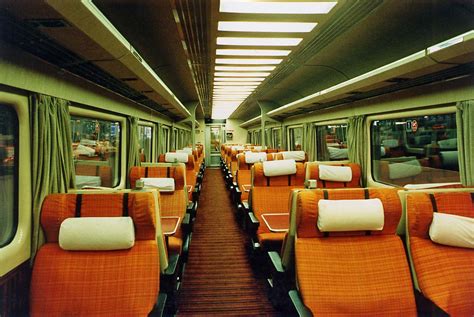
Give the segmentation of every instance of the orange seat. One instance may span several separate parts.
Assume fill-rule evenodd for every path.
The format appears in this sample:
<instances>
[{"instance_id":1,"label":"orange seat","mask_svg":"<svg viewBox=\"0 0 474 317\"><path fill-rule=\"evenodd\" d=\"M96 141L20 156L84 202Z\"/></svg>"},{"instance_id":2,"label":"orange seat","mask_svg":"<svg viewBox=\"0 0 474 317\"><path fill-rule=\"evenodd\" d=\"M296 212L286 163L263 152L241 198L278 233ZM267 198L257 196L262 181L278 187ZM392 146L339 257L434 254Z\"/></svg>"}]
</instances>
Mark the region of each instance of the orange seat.
<instances>
[{"instance_id":1,"label":"orange seat","mask_svg":"<svg viewBox=\"0 0 474 317\"><path fill-rule=\"evenodd\" d=\"M317 181L317 188L361 188L361 172L360 165L356 163L352 163L338 164L337 163L331 164L325 164L323 165L342 166L346 166L351 168L352 172L352 180L349 182L341 182L333 181L321 180L319 176L319 164L316 162L307 162L306 165L306 179L313 179Z\"/></svg>"},{"instance_id":2,"label":"orange seat","mask_svg":"<svg viewBox=\"0 0 474 317\"><path fill-rule=\"evenodd\" d=\"M407 198L407 218L410 255L414 266L414 272L419 288L423 295L429 299L451 316L474 316L474 249L447 246L432 242L429 237L429 230L433 217L434 208L441 213L453 214L473 218L474 214L473 194L468 192L446 192L433 194L423 193L408 193Z\"/></svg>"},{"instance_id":3,"label":"orange seat","mask_svg":"<svg viewBox=\"0 0 474 317\"><path fill-rule=\"evenodd\" d=\"M195 170L195 162L194 155L188 155L188 160L185 164L186 168L186 184L188 188L186 188L187 193L189 201L193 201L193 193L195 190L197 186L197 174ZM162 163L166 162L165 159L165 154L160 154L159 157L158 161Z\"/></svg>"},{"instance_id":4,"label":"orange seat","mask_svg":"<svg viewBox=\"0 0 474 317\"><path fill-rule=\"evenodd\" d=\"M297 199L297 217L292 218L297 228L297 238L295 244L295 258L297 283L304 303L314 315L329 316L368 316L372 315L395 316L416 316L416 309L409 269L402 241L395 233L401 214L401 205L396 189L349 189L347 190L306 190L299 193ZM384 225L382 231L371 231L371 236L362 231L321 233L317 226L319 200L326 198L331 200L350 199L379 198L382 202L384 209Z\"/></svg>"},{"instance_id":5,"label":"orange seat","mask_svg":"<svg viewBox=\"0 0 474 317\"><path fill-rule=\"evenodd\" d=\"M30 294L30 312L32 316L66 316L70 315L93 316L102 315L145 316L152 310L157 298L159 287L159 260L155 229L156 228L154 199L152 193L109 193L107 194L53 194L46 197L43 203L41 218L41 224L46 234L46 244L41 247L35 259L32 276ZM125 250L103 251L66 251L60 248L58 241L59 229L63 219L75 217L79 211L82 217L120 217L128 212L134 223L135 231L135 243L132 248Z\"/></svg>"}]
</instances>

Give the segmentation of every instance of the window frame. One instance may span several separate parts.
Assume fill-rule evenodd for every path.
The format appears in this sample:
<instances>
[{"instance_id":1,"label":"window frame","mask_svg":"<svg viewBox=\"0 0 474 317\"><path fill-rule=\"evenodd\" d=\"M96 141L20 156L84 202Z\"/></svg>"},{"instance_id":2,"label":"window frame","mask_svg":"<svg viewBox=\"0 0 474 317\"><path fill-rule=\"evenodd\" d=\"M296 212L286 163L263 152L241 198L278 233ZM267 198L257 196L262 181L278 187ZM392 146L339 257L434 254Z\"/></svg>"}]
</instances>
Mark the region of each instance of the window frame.
<instances>
[{"instance_id":1,"label":"window frame","mask_svg":"<svg viewBox=\"0 0 474 317\"><path fill-rule=\"evenodd\" d=\"M151 144L151 159L149 162L153 163L156 162L156 155L158 135L157 126L156 124L148 121L145 121L139 120L138 125L140 126L151 127L152 129L152 134L151 132L152 137Z\"/></svg>"},{"instance_id":2,"label":"window frame","mask_svg":"<svg viewBox=\"0 0 474 317\"><path fill-rule=\"evenodd\" d=\"M367 186L390 187L397 187L397 185L383 182L375 180L374 176L372 171L374 167L372 163L372 145L371 143L372 139L371 128L373 120L374 121L396 119L400 119L419 116L434 115L451 114L456 113L456 106L453 102L448 104L441 104L431 107L420 108L412 110L407 110L382 114L378 114L367 116L366 123L366 128L368 132L367 137L367 141L369 145L368 153L366 153L367 157Z\"/></svg>"},{"instance_id":3,"label":"window frame","mask_svg":"<svg viewBox=\"0 0 474 317\"><path fill-rule=\"evenodd\" d=\"M303 124L297 124L299 125L295 125L287 126L287 151L296 151L293 149L293 145L291 142L291 130L297 129L300 128L302 129L302 139L304 134L304 129Z\"/></svg>"},{"instance_id":4,"label":"window frame","mask_svg":"<svg viewBox=\"0 0 474 317\"><path fill-rule=\"evenodd\" d=\"M31 246L32 197L31 172L31 137L29 106L28 97L10 93L8 92L0 91L0 102L5 105L10 106L14 109L17 115L19 125L18 128L18 171L17 190L18 194L17 209L17 224L16 231L11 241L0 249L0 276L3 276L26 261L30 258Z\"/></svg>"},{"instance_id":5,"label":"window frame","mask_svg":"<svg viewBox=\"0 0 474 317\"><path fill-rule=\"evenodd\" d=\"M272 138L272 144L273 144L275 149L281 149L282 141L282 128L280 127L273 127L271 138ZM280 146L277 146L276 143L275 134L276 134L278 133L280 141Z\"/></svg>"},{"instance_id":6,"label":"window frame","mask_svg":"<svg viewBox=\"0 0 474 317\"><path fill-rule=\"evenodd\" d=\"M126 169L127 155L127 146L128 132L126 128L127 124L127 120L125 116L115 115L94 110L85 109L77 106L70 106L69 111L71 117L76 116L94 119L119 122L121 126L120 137L120 145L119 166L119 183L113 188L117 189L121 189L125 188L126 184L126 178L128 177ZM72 191L77 190L81 190L76 188L71 188Z\"/></svg>"},{"instance_id":7,"label":"window frame","mask_svg":"<svg viewBox=\"0 0 474 317\"><path fill-rule=\"evenodd\" d=\"M165 142L166 144L165 149L165 153L161 153L164 154L170 151L170 143L171 135L170 137L171 128L170 126L163 124L162 128L164 131L165 136L166 138Z\"/></svg>"}]
</instances>

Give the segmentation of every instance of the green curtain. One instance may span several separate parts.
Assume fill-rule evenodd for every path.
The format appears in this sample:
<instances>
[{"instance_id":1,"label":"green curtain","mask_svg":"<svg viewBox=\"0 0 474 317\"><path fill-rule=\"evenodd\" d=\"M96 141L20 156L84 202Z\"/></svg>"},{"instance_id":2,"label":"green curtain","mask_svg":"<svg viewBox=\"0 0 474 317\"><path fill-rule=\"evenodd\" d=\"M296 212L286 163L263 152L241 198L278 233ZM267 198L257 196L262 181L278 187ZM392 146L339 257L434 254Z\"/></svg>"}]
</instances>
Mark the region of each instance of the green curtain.
<instances>
[{"instance_id":1,"label":"green curtain","mask_svg":"<svg viewBox=\"0 0 474 317\"><path fill-rule=\"evenodd\" d=\"M252 135L251 131L248 131L247 134L246 142L247 144L251 144L252 139Z\"/></svg>"},{"instance_id":2,"label":"green curtain","mask_svg":"<svg viewBox=\"0 0 474 317\"><path fill-rule=\"evenodd\" d=\"M306 152L308 156L308 160L313 162L316 158L316 126L312 123L304 123L303 126L303 137L302 150Z\"/></svg>"},{"instance_id":3,"label":"green curtain","mask_svg":"<svg viewBox=\"0 0 474 317\"><path fill-rule=\"evenodd\" d=\"M288 127L284 126L282 126L281 131L281 146L280 150L288 150L288 142L287 138L288 132Z\"/></svg>"},{"instance_id":4,"label":"green curtain","mask_svg":"<svg viewBox=\"0 0 474 317\"><path fill-rule=\"evenodd\" d=\"M269 128L265 130L265 144L268 149L272 148L274 147L273 142L272 133L273 135L273 128Z\"/></svg>"},{"instance_id":5,"label":"green curtain","mask_svg":"<svg viewBox=\"0 0 474 317\"><path fill-rule=\"evenodd\" d=\"M456 109L457 142L458 147L459 167L461 183L466 186L474 186L474 147L472 146L474 143L474 130L473 126L474 122L474 100L466 100L458 103Z\"/></svg>"},{"instance_id":6,"label":"green curtain","mask_svg":"<svg viewBox=\"0 0 474 317\"><path fill-rule=\"evenodd\" d=\"M171 130L170 150L171 151L173 151L177 149L176 146L177 148L176 140L176 136L177 130L173 128Z\"/></svg>"},{"instance_id":7,"label":"green curtain","mask_svg":"<svg viewBox=\"0 0 474 317\"><path fill-rule=\"evenodd\" d=\"M327 145L326 138L327 133L326 128L326 126L317 126L317 132L316 130L317 140L317 156L316 160L321 161L329 161L330 157Z\"/></svg>"},{"instance_id":8,"label":"green curtain","mask_svg":"<svg viewBox=\"0 0 474 317\"><path fill-rule=\"evenodd\" d=\"M368 147L366 140L368 134L366 130L365 119L365 115L357 116L348 118L348 157L351 162L357 163L361 166L362 178L362 186L366 187L367 181L367 162L366 162Z\"/></svg>"},{"instance_id":9,"label":"green curtain","mask_svg":"<svg viewBox=\"0 0 474 317\"><path fill-rule=\"evenodd\" d=\"M156 155L165 154L166 152L166 135L164 125L160 123L158 123L158 154Z\"/></svg>"},{"instance_id":10,"label":"green curtain","mask_svg":"<svg viewBox=\"0 0 474 317\"><path fill-rule=\"evenodd\" d=\"M33 223L31 251L31 260L33 260L39 247L45 242L44 235L40 225L40 216L42 203L45 197L51 193L63 193L67 192L69 188L75 188L74 165L72 147L72 136L70 124L69 101L50 96L39 94L30 95L30 112L32 115L32 166L33 208Z\"/></svg>"},{"instance_id":11,"label":"green curtain","mask_svg":"<svg viewBox=\"0 0 474 317\"><path fill-rule=\"evenodd\" d=\"M126 177L127 181L127 187L129 187L128 175L130 170L133 166L140 166L140 157L139 153L140 147L139 143L138 118L136 117L128 117L129 128L128 139L127 145L128 145L127 173Z\"/></svg>"}]
</instances>

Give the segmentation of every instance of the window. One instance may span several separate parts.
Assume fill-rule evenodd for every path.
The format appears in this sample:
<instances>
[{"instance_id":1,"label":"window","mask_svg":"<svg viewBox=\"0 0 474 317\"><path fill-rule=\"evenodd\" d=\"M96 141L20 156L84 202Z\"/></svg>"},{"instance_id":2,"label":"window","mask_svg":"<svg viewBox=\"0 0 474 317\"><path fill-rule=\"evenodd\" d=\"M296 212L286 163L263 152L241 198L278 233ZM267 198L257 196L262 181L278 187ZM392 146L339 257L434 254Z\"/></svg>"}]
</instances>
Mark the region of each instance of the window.
<instances>
[{"instance_id":1,"label":"window","mask_svg":"<svg viewBox=\"0 0 474 317\"><path fill-rule=\"evenodd\" d=\"M301 127L296 127L292 128L289 128L289 133L288 138L289 136L289 143L288 141L290 151L298 151L302 150L303 129L302 127Z\"/></svg>"},{"instance_id":2,"label":"window","mask_svg":"<svg viewBox=\"0 0 474 317\"><path fill-rule=\"evenodd\" d=\"M347 124L331 124L329 125L317 126L317 161L331 161L346 160L348 159L347 134Z\"/></svg>"},{"instance_id":3,"label":"window","mask_svg":"<svg viewBox=\"0 0 474 317\"><path fill-rule=\"evenodd\" d=\"M170 146L169 142L170 138L169 136L170 130L168 127L163 127L163 131L162 142L164 142L164 148L165 152L160 154L163 154L169 151L170 150Z\"/></svg>"},{"instance_id":4,"label":"window","mask_svg":"<svg viewBox=\"0 0 474 317\"><path fill-rule=\"evenodd\" d=\"M273 143L272 143L275 149L281 149L281 129L273 129L272 133Z\"/></svg>"},{"instance_id":5,"label":"window","mask_svg":"<svg viewBox=\"0 0 474 317\"><path fill-rule=\"evenodd\" d=\"M152 160L153 129L151 126L139 125L138 127L140 150L140 161L143 162L151 162Z\"/></svg>"},{"instance_id":6,"label":"window","mask_svg":"<svg viewBox=\"0 0 474 317\"><path fill-rule=\"evenodd\" d=\"M402 186L409 184L460 182L458 158L455 113L434 115L416 116L403 118L372 121L371 126L372 173L376 181Z\"/></svg>"},{"instance_id":7,"label":"window","mask_svg":"<svg viewBox=\"0 0 474 317\"><path fill-rule=\"evenodd\" d=\"M0 247L3 247L12 241L15 235L18 221L18 138L18 129L19 125L17 115L14 109L5 105L0 105Z\"/></svg>"},{"instance_id":8,"label":"window","mask_svg":"<svg viewBox=\"0 0 474 317\"><path fill-rule=\"evenodd\" d=\"M75 116L71 116L71 125L73 137L73 150L76 179L76 188L81 188L84 186L95 186L114 187L118 185L120 181L120 146L121 126L119 122Z\"/></svg>"}]
</instances>

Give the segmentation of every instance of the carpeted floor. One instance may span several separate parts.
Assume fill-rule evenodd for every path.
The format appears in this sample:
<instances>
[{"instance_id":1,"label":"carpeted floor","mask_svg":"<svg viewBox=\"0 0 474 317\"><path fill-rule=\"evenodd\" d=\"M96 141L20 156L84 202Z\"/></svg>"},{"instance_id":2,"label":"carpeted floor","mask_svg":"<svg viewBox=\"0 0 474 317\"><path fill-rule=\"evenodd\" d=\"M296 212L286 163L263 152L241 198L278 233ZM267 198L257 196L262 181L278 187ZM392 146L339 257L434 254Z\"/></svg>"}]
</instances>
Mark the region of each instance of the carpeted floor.
<instances>
[{"instance_id":1,"label":"carpeted floor","mask_svg":"<svg viewBox=\"0 0 474 317\"><path fill-rule=\"evenodd\" d=\"M219 169L206 169L201 195L191 243L188 261L183 279L178 308L178 316L207 316L211 315L224 316L277 316L276 312L268 301L264 281L256 278L252 271L245 248L245 234L240 231L233 214L231 202Z\"/></svg>"}]
</instances>

